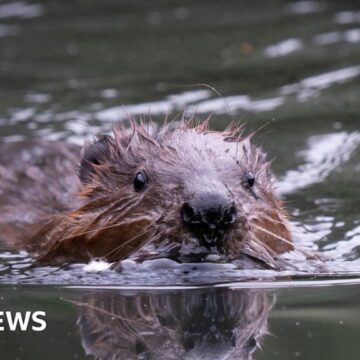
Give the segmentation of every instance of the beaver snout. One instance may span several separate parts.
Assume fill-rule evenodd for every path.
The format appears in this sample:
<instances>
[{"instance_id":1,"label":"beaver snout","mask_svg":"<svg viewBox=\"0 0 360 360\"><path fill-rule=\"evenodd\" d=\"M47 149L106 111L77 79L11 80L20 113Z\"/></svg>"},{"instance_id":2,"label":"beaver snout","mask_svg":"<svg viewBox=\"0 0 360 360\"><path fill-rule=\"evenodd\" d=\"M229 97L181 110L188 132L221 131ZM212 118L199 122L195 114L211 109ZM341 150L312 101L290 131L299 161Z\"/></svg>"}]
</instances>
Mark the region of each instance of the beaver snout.
<instances>
[{"instance_id":1,"label":"beaver snout","mask_svg":"<svg viewBox=\"0 0 360 360\"><path fill-rule=\"evenodd\" d=\"M201 244L207 247L218 246L220 245L226 233L234 222L236 217L236 208L233 200L223 195L207 192L195 195L191 200L183 204L181 211L182 220L188 230L200 240Z\"/></svg>"}]
</instances>

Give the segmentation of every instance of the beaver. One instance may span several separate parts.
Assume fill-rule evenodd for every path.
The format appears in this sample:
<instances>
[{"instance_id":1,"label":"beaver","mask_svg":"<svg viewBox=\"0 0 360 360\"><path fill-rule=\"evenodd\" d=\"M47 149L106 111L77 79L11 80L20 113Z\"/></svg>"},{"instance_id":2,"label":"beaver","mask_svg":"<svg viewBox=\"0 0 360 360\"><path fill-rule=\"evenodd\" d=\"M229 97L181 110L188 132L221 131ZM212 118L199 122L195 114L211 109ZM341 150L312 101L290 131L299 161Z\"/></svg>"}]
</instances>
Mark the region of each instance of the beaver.
<instances>
[{"instance_id":1,"label":"beaver","mask_svg":"<svg viewBox=\"0 0 360 360\"><path fill-rule=\"evenodd\" d=\"M233 123L223 131L210 130L208 121L197 122L191 121L169 122L160 127L133 120L129 126L114 124L112 135L99 135L90 143L86 143L83 149L60 141L52 142L36 141L30 144L12 143L1 144L0 175L0 203L2 238L9 243L24 247L40 261L52 263L87 262L95 257L114 262L130 257L138 259L154 256L175 258L180 261L205 259L214 255L226 261L247 258L266 266L277 267L279 255L294 249L286 213L281 200L276 197L274 190L274 177L265 153L252 142L253 133L244 136L244 126Z\"/></svg>"},{"instance_id":2,"label":"beaver","mask_svg":"<svg viewBox=\"0 0 360 360\"><path fill-rule=\"evenodd\" d=\"M91 355L98 359L136 360L141 359L175 360L186 359L234 359L251 360L255 351L260 347L264 337L268 332L267 321L276 300L275 295L265 290L242 289L207 288L192 290L182 290L163 292L124 291L120 292L98 291L83 296L80 300L70 299L65 300L78 305L80 309L77 323L80 330L81 343L87 355Z\"/></svg>"}]
</instances>

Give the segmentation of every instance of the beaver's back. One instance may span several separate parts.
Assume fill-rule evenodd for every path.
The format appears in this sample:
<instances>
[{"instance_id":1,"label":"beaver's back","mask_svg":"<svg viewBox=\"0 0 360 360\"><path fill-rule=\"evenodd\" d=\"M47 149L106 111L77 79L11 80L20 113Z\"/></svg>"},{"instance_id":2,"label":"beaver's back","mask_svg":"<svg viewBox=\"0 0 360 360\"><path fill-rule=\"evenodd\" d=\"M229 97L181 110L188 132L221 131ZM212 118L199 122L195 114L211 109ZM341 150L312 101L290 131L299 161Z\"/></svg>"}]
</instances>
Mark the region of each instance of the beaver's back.
<instances>
[{"instance_id":1,"label":"beaver's back","mask_svg":"<svg viewBox=\"0 0 360 360\"><path fill-rule=\"evenodd\" d=\"M75 170L80 158L80 147L62 142L51 142L37 140L28 142L0 143L0 238L2 242L13 244L29 237L42 225L48 215L68 210L78 206L78 201L74 195L79 189L79 181Z\"/></svg>"}]
</instances>

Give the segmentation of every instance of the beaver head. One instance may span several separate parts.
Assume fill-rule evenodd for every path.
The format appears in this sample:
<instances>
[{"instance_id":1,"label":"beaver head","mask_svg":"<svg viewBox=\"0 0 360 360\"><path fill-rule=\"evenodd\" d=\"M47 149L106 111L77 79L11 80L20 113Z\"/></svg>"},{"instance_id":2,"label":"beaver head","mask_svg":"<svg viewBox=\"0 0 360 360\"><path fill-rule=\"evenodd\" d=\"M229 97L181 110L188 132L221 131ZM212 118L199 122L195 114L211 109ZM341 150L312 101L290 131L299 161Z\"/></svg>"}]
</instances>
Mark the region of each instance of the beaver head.
<instances>
[{"instance_id":1,"label":"beaver head","mask_svg":"<svg viewBox=\"0 0 360 360\"><path fill-rule=\"evenodd\" d=\"M41 232L46 238L38 252L41 260L63 257L67 260L88 260L93 257L103 257L111 261L123 259L130 255L158 254L166 256L170 254L217 254L229 259L235 259L245 254L270 264L278 254L292 249L291 235L281 202L275 197L273 186L274 178L264 152L251 143L251 136L242 136L242 127L233 125L221 132L209 130L207 121L196 125L182 122L178 127L172 123L157 129L153 126L133 122L130 129L120 125L114 126L113 135L98 136L94 142L84 147L78 173L82 184L80 194L84 200L83 206L50 222Z\"/></svg>"}]
</instances>

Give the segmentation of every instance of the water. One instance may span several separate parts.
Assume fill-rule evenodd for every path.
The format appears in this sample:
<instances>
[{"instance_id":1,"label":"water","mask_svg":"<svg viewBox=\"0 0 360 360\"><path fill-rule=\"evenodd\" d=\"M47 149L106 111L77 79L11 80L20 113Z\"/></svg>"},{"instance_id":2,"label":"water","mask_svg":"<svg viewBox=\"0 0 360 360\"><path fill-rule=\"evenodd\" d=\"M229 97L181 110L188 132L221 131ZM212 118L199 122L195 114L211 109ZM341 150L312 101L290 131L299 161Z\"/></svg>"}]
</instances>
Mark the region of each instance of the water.
<instances>
[{"instance_id":1,"label":"water","mask_svg":"<svg viewBox=\"0 0 360 360\"><path fill-rule=\"evenodd\" d=\"M307 250L319 252L325 260L326 268L321 268L299 258L290 259L298 267L281 273L266 271L240 271L230 264L189 266L170 263L147 264L119 273L110 270L106 264L76 265L69 267L34 267L26 254L5 249L0 254L1 310L46 311L48 326L44 333L3 331L0 342L3 356L10 359L51 358L85 358L85 350L99 356L96 337L89 337L89 323L81 322L87 309L102 314L101 308L112 303L152 305L144 326L140 324L145 311L130 305L124 314L121 306L111 307L116 325L111 325L105 315L99 323L107 331L102 354L113 354L124 348L119 358L137 358L182 359L240 358L269 359L358 359L360 351L356 335L358 331L360 254L359 190L360 154L359 102L360 82L360 9L357 2L313 1L222 2L160 1L105 1L101 3L21 0L0 2L0 141L15 141L33 138L61 139L78 144L98 133L110 131L113 121L123 120L130 115L161 121L165 116L173 117L184 112L205 117L212 113L212 127L222 130L233 118L245 122L249 131L266 125L256 139L274 160L273 167L278 177L278 190L287 202L297 243ZM139 332L119 331L124 326L129 329L129 319L136 319ZM203 308L215 313L217 321L202 313ZM158 339L169 339L162 354ZM190 304L189 313L184 315L184 304ZM240 334L253 334L245 341ZM199 324L198 328L188 329L191 323Z\"/></svg>"},{"instance_id":2,"label":"water","mask_svg":"<svg viewBox=\"0 0 360 360\"><path fill-rule=\"evenodd\" d=\"M5 295L0 298L2 309L15 311L47 311L46 341L43 333L29 332L4 332L0 341L2 352L10 359L48 359L73 359L84 358L84 353L111 358L134 359L248 359L252 352L254 359L357 359L359 352L358 336L359 320L358 316L360 295L359 285L342 286L327 280L318 287L316 282L294 288L289 281L284 289L273 289L278 285L273 283L270 287L262 288L260 284L237 284L228 288L220 287L150 289L88 288L66 287L61 289L49 287L4 287Z\"/></svg>"}]
</instances>

